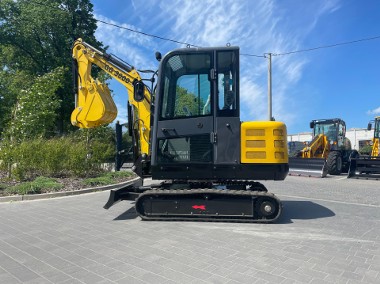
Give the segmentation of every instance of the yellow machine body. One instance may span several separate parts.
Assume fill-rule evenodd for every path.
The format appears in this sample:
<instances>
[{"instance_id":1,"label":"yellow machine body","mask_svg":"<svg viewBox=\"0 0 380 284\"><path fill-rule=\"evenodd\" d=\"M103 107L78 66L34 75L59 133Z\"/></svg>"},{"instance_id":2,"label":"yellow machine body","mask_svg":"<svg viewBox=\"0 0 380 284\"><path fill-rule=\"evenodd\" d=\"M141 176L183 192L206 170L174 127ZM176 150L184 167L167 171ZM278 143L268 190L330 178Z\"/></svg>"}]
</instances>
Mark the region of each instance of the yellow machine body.
<instances>
[{"instance_id":1,"label":"yellow machine body","mask_svg":"<svg viewBox=\"0 0 380 284\"><path fill-rule=\"evenodd\" d=\"M287 132L285 124L281 122L271 121L256 121L254 122L243 122L241 125L241 162L244 163L273 164L280 163L288 163L287 138Z\"/></svg>"}]
</instances>

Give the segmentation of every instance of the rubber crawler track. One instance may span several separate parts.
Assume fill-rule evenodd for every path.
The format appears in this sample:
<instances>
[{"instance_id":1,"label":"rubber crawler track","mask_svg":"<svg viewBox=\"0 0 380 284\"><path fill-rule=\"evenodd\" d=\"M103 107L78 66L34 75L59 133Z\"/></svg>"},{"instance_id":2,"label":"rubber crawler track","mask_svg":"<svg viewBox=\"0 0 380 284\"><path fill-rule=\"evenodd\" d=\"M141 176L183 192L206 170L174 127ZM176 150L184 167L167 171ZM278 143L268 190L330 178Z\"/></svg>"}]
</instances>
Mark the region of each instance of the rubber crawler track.
<instances>
[{"instance_id":1,"label":"rubber crawler track","mask_svg":"<svg viewBox=\"0 0 380 284\"><path fill-rule=\"evenodd\" d=\"M257 223L267 223L276 221L282 213L282 206L281 202L274 194L263 191L239 190L228 190L206 189L187 189L183 190L153 189L152 190L148 190L140 194L136 200L135 207L138 214L143 220L180 221L203 221L234 222ZM244 217L206 216L197 215L195 216L190 215L182 216L172 216L163 214L159 216L147 216L144 211L143 204L144 200L150 198L158 200L162 197L169 196L174 196L179 198L191 195L209 195L207 194L216 195L229 196L234 197L243 196L255 198L260 198L264 197L269 199L276 204L278 208L275 216L271 217L270 219L266 218L250 218Z\"/></svg>"}]
</instances>

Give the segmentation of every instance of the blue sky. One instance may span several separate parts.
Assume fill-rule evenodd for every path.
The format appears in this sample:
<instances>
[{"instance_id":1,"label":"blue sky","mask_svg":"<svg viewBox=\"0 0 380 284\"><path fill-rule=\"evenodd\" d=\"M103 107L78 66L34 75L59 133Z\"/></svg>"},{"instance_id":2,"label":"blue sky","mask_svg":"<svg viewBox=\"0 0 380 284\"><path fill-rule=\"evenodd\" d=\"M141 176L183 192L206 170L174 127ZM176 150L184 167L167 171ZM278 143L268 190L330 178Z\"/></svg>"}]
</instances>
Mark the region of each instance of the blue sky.
<instances>
[{"instance_id":1,"label":"blue sky","mask_svg":"<svg viewBox=\"0 0 380 284\"><path fill-rule=\"evenodd\" d=\"M347 42L380 36L380 0L311 0L307 1L301 0L164 0L92 0L95 18L107 22L143 32L199 46L224 46L228 43L239 46L242 54L262 55L268 52L278 54ZM309 122L313 119L338 117L345 120L348 128L365 128L369 120L380 113L380 38L335 47L272 57L272 73L273 115L276 120L286 122L289 134L310 131ZM98 22L96 36L105 46L109 46L108 52L116 55L139 69L157 69L158 63L155 59L154 52L159 51L164 54L183 45L135 33ZM241 121L267 120L268 116L267 94L268 86L267 77L268 59L248 56L240 56L241 76L240 80L241 100ZM111 81L111 88L115 94L114 98L119 110L118 120L126 122L127 93L124 87L116 81Z\"/></svg>"}]
</instances>

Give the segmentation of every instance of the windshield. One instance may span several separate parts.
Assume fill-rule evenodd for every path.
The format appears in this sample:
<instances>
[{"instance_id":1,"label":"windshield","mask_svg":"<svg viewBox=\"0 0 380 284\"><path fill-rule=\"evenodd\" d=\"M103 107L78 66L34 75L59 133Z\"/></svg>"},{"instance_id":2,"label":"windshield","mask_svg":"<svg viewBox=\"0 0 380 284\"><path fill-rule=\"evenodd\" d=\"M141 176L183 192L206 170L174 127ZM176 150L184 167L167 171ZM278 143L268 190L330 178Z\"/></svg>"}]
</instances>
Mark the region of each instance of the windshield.
<instances>
[{"instance_id":1,"label":"windshield","mask_svg":"<svg viewBox=\"0 0 380 284\"><path fill-rule=\"evenodd\" d=\"M336 127L337 127L335 123L323 124L316 123L314 127L314 137L320 134L326 135L329 141L337 141L337 131Z\"/></svg>"},{"instance_id":2,"label":"windshield","mask_svg":"<svg viewBox=\"0 0 380 284\"><path fill-rule=\"evenodd\" d=\"M161 120L170 119L175 119L187 117L195 117L211 115L212 98L210 97L211 91L211 84L209 79L209 75L211 67L211 55L207 53L187 54L176 55L170 58L163 67L164 72L163 89L163 101L161 106L160 117Z\"/></svg>"}]
</instances>

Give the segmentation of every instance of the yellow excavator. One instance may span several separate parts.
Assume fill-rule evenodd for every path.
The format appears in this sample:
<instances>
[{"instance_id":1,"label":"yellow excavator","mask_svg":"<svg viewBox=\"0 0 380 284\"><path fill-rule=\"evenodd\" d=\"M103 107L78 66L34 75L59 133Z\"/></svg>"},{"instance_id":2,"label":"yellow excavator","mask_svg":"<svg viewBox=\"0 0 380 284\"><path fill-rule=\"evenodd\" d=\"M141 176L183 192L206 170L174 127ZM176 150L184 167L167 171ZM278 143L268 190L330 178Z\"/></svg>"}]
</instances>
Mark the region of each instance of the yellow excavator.
<instances>
[{"instance_id":1,"label":"yellow excavator","mask_svg":"<svg viewBox=\"0 0 380 284\"><path fill-rule=\"evenodd\" d=\"M303 176L324 177L328 174L333 175L339 175L343 172L348 172L352 157L358 156L358 152L352 149L350 140L345 136L346 130L346 124L341 118L335 118L331 119L319 119L310 121L310 126L313 130L313 138L310 143L297 153L296 157L289 157L289 175Z\"/></svg>"},{"instance_id":2,"label":"yellow excavator","mask_svg":"<svg viewBox=\"0 0 380 284\"><path fill-rule=\"evenodd\" d=\"M150 88L146 85L140 75L144 70L139 71L115 56L96 49L79 38L74 44L72 50L76 90L76 106L71 117L72 124L82 128L96 127L112 122L117 115L117 110L107 85L91 77L91 66L95 64L126 87L128 94L128 130L133 142L133 170L143 180L151 177L153 184L138 183L111 191L108 202L103 207L107 209L120 200L134 200L137 214L144 220L189 220L263 222L272 222L279 218L282 208L280 200L273 194L269 193L264 185L256 180L284 180L288 173L287 133L285 124L277 121L267 121L245 122L240 121L239 72L239 48L230 46L211 48L186 48L174 50L162 57L160 53L156 53L156 59L160 62L159 67L148 80L153 84Z\"/></svg>"},{"instance_id":3,"label":"yellow excavator","mask_svg":"<svg viewBox=\"0 0 380 284\"><path fill-rule=\"evenodd\" d=\"M353 177L358 178L371 178L380 179L380 142L379 144L380 136L380 115L373 120L368 123L367 131L372 131L372 125L374 125L374 135L372 141L372 146L371 155L367 156L364 155L353 158L351 163L350 168L348 175L349 178Z\"/></svg>"}]
</instances>

